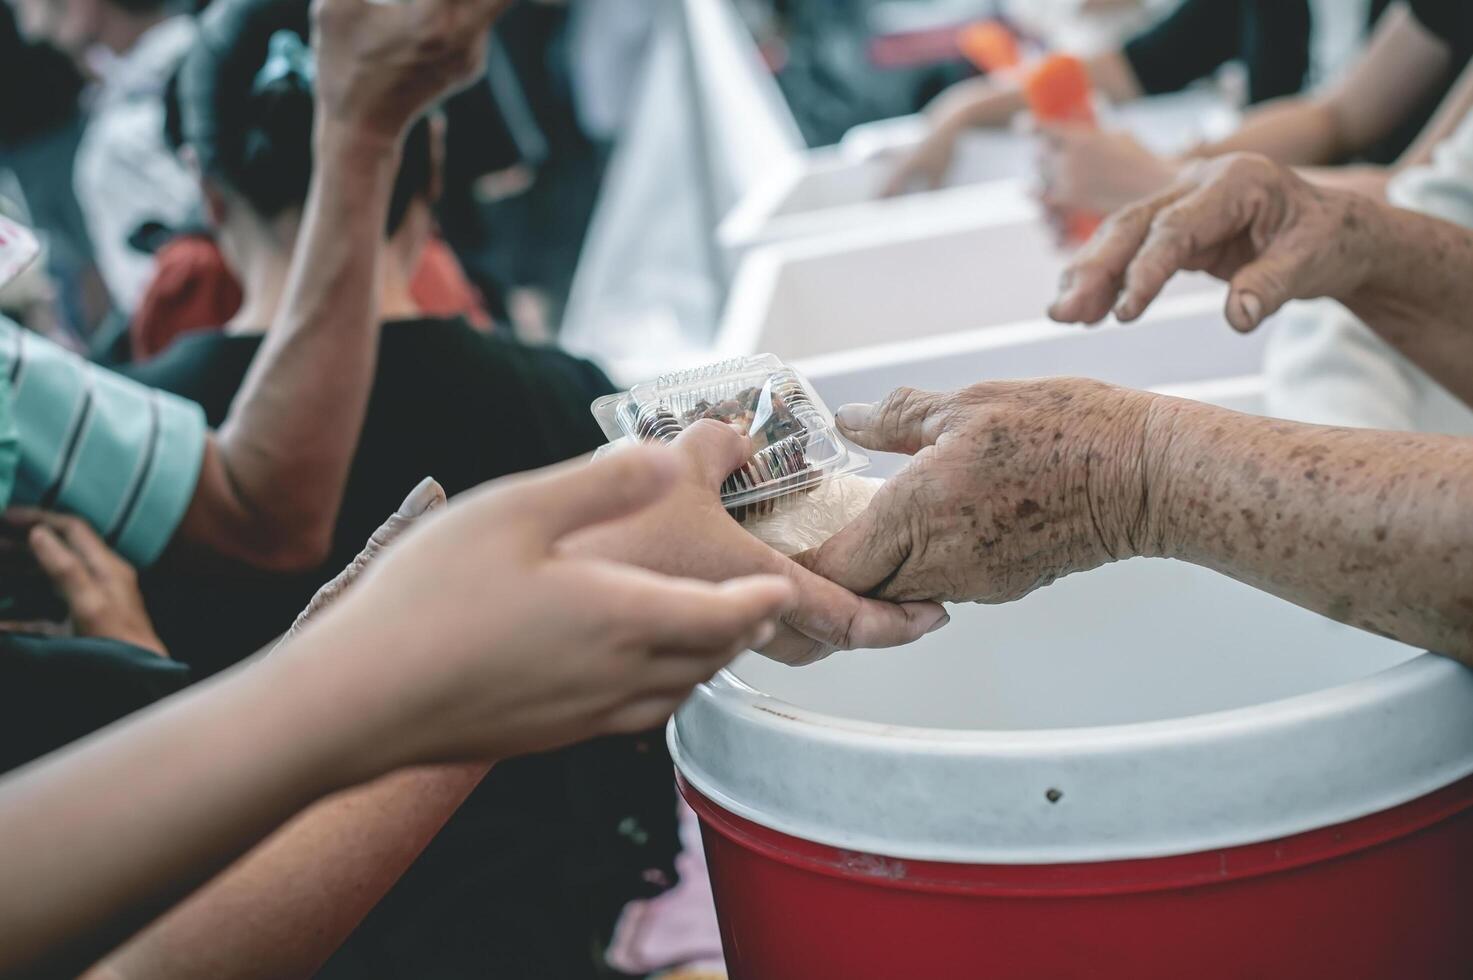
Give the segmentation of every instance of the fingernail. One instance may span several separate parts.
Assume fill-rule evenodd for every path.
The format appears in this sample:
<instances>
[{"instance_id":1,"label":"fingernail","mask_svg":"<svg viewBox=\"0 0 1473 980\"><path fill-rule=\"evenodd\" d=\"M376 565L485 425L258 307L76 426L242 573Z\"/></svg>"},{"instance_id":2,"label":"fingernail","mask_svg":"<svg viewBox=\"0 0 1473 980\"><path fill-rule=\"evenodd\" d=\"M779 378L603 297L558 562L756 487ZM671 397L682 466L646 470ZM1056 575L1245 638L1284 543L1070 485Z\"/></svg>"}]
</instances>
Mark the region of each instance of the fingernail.
<instances>
[{"instance_id":1,"label":"fingernail","mask_svg":"<svg viewBox=\"0 0 1473 980\"><path fill-rule=\"evenodd\" d=\"M1246 322L1250 326L1258 326L1263 313L1263 304L1261 299L1251 292L1243 292L1239 298L1239 305Z\"/></svg>"},{"instance_id":2,"label":"fingernail","mask_svg":"<svg viewBox=\"0 0 1473 980\"><path fill-rule=\"evenodd\" d=\"M875 408L872 404L853 403L841 406L836 413L836 419L841 427L853 431L864 429L869 425Z\"/></svg>"},{"instance_id":3,"label":"fingernail","mask_svg":"<svg viewBox=\"0 0 1473 980\"><path fill-rule=\"evenodd\" d=\"M949 613L944 613L942 617L927 631L927 635L937 632L947 626L951 620Z\"/></svg>"},{"instance_id":4,"label":"fingernail","mask_svg":"<svg viewBox=\"0 0 1473 980\"><path fill-rule=\"evenodd\" d=\"M404 500L397 512L401 517L412 518L419 517L444 503L446 496L442 487L431 477L425 477Z\"/></svg>"},{"instance_id":5,"label":"fingernail","mask_svg":"<svg viewBox=\"0 0 1473 980\"><path fill-rule=\"evenodd\" d=\"M775 623L767 622L762 625L757 631L753 639L751 646L754 650L764 647L773 641L776 635L777 629Z\"/></svg>"}]
</instances>

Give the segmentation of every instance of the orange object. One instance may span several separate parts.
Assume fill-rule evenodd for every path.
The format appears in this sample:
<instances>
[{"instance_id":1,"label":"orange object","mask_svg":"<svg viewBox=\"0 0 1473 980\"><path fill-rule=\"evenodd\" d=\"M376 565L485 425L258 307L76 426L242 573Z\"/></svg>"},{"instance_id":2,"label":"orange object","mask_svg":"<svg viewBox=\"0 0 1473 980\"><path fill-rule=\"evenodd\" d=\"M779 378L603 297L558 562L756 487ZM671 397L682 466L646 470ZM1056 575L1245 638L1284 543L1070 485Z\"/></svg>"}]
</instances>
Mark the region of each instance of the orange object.
<instances>
[{"instance_id":1,"label":"orange object","mask_svg":"<svg viewBox=\"0 0 1473 980\"><path fill-rule=\"evenodd\" d=\"M1018 67L1022 60L1017 38L1006 26L996 21L985 21L964 27L957 36L957 43L964 56L978 69L990 74L1009 71Z\"/></svg>"},{"instance_id":2,"label":"orange object","mask_svg":"<svg viewBox=\"0 0 1473 980\"><path fill-rule=\"evenodd\" d=\"M1036 120L1047 123L1070 123L1094 126L1097 122L1093 106L1093 90L1086 65L1079 58L1065 54L1053 54L1043 59L1029 72L1024 84L1024 95L1030 111ZM1081 244L1092 236L1102 221L1101 215L1079 211L1066 217L1065 237L1070 244Z\"/></svg>"},{"instance_id":3,"label":"orange object","mask_svg":"<svg viewBox=\"0 0 1473 980\"><path fill-rule=\"evenodd\" d=\"M1025 84L1025 96L1030 110L1036 119L1047 122L1068 122L1095 123L1092 99L1092 86L1086 65L1079 58L1065 54L1052 54L1041 60L1028 75Z\"/></svg>"}]
</instances>

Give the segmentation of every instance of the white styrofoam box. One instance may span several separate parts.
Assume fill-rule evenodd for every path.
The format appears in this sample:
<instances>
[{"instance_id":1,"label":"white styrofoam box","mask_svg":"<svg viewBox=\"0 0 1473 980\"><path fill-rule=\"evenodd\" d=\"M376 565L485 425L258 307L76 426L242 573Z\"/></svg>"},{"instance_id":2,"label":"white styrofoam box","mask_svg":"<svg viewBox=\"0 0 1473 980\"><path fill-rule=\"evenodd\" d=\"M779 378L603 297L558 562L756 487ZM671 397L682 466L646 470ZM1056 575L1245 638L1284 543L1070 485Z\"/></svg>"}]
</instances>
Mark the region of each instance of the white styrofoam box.
<instances>
[{"instance_id":1,"label":"white styrofoam box","mask_svg":"<svg viewBox=\"0 0 1473 980\"><path fill-rule=\"evenodd\" d=\"M979 219L964 206L905 222L764 247L749 255L738 275L714 346L717 357L769 351L790 360L885 344L909 344L941 335L1040 318L1054 298L1068 257L1054 246L1050 230L1037 219L1033 204L1015 196L1003 221L996 212ZM1169 284L1164 295L1219 294L1222 288L1204 275L1180 275Z\"/></svg>"},{"instance_id":2,"label":"white styrofoam box","mask_svg":"<svg viewBox=\"0 0 1473 980\"><path fill-rule=\"evenodd\" d=\"M1031 136L1008 130L976 130L960 138L945 189L881 199L880 194L901 155L919 143L928 129L922 116L909 116L856 127L837 146L813 150L794 158L759 182L722 222L717 233L723 251L733 263L759 245L903 220L908 212L945 211L970 205L948 192L990 181L1013 180L1024 193L1034 173L1036 151ZM1139 100L1130 104L1101 109L1105 124L1127 129L1158 152L1175 152L1190 144L1229 130L1237 114L1214 91L1197 90Z\"/></svg>"}]
</instances>

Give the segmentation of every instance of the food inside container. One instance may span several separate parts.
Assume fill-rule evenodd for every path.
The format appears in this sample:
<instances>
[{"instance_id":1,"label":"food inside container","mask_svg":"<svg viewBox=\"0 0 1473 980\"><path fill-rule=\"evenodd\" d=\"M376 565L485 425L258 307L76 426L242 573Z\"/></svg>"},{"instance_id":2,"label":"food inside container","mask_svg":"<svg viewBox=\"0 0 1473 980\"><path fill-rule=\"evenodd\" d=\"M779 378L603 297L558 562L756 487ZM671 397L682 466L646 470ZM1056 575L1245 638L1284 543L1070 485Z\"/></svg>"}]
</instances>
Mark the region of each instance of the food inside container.
<instances>
[{"instance_id":1,"label":"food inside container","mask_svg":"<svg viewBox=\"0 0 1473 980\"><path fill-rule=\"evenodd\" d=\"M810 490L830 479L858 472L870 464L866 457L849 449L838 433L831 413L806 381L774 355L766 354L732 359L702 368L668 375L596 401L592 410L608 438L667 443L700 419L714 419L732 426L752 438L756 452L744 466L728 477L722 488L722 502L738 521L768 516L783 499Z\"/></svg>"}]
</instances>

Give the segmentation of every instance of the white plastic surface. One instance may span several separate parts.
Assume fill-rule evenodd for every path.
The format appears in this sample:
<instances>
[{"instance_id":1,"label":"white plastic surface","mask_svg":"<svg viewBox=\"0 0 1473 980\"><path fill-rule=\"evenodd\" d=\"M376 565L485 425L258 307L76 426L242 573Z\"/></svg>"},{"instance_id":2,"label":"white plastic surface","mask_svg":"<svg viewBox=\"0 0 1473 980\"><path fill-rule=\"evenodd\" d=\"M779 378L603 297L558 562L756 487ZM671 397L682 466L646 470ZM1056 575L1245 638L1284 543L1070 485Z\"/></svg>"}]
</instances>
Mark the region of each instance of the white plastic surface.
<instances>
[{"instance_id":1,"label":"white plastic surface","mask_svg":"<svg viewBox=\"0 0 1473 980\"><path fill-rule=\"evenodd\" d=\"M905 345L942 335L1041 319L1055 297L1066 260L1026 197L1003 194L998 184L987 188L952 192L961 200L989 197L996 208L982 219L965 206L919 218L913 224L899 221L860 231L790 242L761 249L749 256L736 280L717 340L719 357L770 351L790 361L884 344ZM1166 287L1167 298L1193 294L1220 321L1222 286L1199 273L1178 276Z\"/></svg>"}]
</instances>

